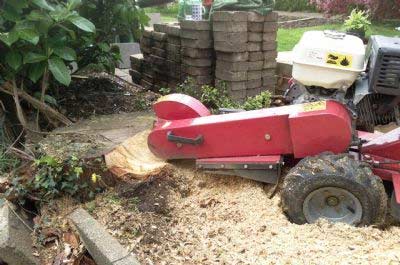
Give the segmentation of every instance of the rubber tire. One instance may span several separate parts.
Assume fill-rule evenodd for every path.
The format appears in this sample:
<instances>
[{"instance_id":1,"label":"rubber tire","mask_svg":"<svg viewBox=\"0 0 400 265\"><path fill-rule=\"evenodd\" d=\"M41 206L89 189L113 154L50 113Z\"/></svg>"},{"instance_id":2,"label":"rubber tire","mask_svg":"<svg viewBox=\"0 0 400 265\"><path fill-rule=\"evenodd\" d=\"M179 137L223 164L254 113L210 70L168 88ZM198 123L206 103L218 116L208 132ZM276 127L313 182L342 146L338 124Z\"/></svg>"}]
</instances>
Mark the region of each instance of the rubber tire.
<instances>
[{"instance_id":1,"label":"rubber tire","mask_svg":"<svg viewBox=\"0 0 400 265\"><path fill-rule=\"evenodd\" d=\"M289 172L285 179L281 199L283 210L287 215L291 221L297 224L303 224L307 223L303 210L303 204L308 194L320 188L327 187L335 187L344 189L348 191L358 198L362 207L362 218L358 226L363 226L375 224L382 224L385 219L387 208L387 196L381 179L373 174L370 168L367 164L357 161L345 154L341 155L323 154L318 156L306 158L302 160L293 168Z\"/></svg>"}]
</instances>

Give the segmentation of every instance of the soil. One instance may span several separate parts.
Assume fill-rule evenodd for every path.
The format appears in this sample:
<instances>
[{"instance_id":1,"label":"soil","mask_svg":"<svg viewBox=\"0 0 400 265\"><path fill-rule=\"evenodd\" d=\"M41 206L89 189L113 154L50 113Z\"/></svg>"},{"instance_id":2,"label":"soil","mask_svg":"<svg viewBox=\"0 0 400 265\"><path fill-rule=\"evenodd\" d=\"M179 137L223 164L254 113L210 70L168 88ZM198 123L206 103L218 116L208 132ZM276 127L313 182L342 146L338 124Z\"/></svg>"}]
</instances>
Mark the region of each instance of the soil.
<instances>
[{"instance_id":1,"label":"soil","mask_svg":"<svg viewBox=\"0 0 400 265\"><path fill-rule=\"evenodd\" d=\"M67 117L74 121L85 119L93 115L103 115L125 113L150 109L151 104L160 96L152 92L148 91L137 85L129 83L121 78L104 73L100 74L92 74L81 79L75 79L72 85L68 87L61 87L59 92L60 98L57 100L59 107Z\"/></svg>"},{"instance_id":2,"label":"soil","mask_svg":"<svg viewBox=\"0 0 400 265\"><path fill-rule=\"evenodd\" d=\"M142 264L400 264L400 227L388 221L385 228L365 227L357 228L342 224L333 224L323 221L316 224L297 225L289 222L281 210L279 193L270 200L268 195L274 187L236 177L215 176L193 171L193 165L173 165L173 171L136 184L125 185L97 196L96 200L85 206L122 244L135 253Z\"/></svg>"}]
</instances>

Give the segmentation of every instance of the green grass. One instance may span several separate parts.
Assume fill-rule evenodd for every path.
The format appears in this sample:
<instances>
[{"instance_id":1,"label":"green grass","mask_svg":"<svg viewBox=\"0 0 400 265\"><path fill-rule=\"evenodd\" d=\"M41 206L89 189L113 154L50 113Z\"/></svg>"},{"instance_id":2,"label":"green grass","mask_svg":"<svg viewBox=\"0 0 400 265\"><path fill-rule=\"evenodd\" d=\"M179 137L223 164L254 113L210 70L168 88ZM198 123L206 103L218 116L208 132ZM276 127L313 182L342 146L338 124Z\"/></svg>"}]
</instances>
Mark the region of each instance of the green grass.
<instances>
[{"instance_id":1,"label":"green grass","mask_svg":"<svg viewBox=\"0 0 400 265\"><path fill-rule=\"evenodd\" d=\"M171 23L179 21L177 20L177 16L175 15L162 15L161 17L161 21L164 23Z\"/></svg>"},{"instance_id":2,"label":"green grass","mask_svg":"<svg viewBox=\"0 0 400 265\"><path fill-rule=\"evenodd\" d=\"M329 24L327 25L318 26L312 27L299 28L289 29L279 29L277 38L278 44L278 51L291 51L301 38L304 32L312 30L344 30L342 24ZM389 23L387 24L376 24L372 25L370 29L367 33L368 36L373 35L396 36L400 36L400 31L395 30L396 24Z\"/></svg>"},{"instance_id":3,"label":"green grass","mask_svg":"<svg viewBox=\"0 0 400 265\"><path fill-rule=\"evenodd\" d=\"M146 8L144 9L146 13L159 13L163 16L176 17L178 13L179 9L179 6L177 2L176 2L165 5L153 7Z\"/></svg>"},{"instance_id":4,"label":"green grass","mask_svg":"<svg viewBox=\"0 0 400 265\"><path fill-rule=\"evenodd\" d=\"M312 30L325 30L329 29L334 30L344 31L343 24L329 24L320 26L299 28L289 29L279 29L277 38L278 44L278 51L291 51L296 44L298 43L304 32ZM177 22L178 4L176 3L172 3L165 6L148 8L145 9L146 13L160 13L162 22ZM399 25L395 23L374 23L371 27L367 34L368 36L373 35L396 36L400 36L400 31L394 29ZM287 0L282 0L283 3Z\"/></svg>"}]
</instances>

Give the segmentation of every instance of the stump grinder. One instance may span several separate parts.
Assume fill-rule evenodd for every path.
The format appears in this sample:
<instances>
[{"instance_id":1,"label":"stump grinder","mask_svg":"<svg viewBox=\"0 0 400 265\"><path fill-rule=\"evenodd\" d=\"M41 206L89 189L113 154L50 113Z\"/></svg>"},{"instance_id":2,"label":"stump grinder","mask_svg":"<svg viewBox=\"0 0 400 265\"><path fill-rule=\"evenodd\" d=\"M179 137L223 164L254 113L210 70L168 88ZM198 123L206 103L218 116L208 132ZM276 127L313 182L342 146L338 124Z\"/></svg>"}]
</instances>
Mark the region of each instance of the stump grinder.
<instances>
[{"instance_id":1,"label":"stump grinder","mask_svg":"<svg viewBox=\"0 0 400 265\"><path fill-rule=\"evenodd\" d=\"M391 215L400 221L400 128L383 134L368 132L376 125L399 121L400 83L400 39L377 36L372 36L366 49L360 38L341 33L329 31L313 31L305 33L293 52L293 78L290 82L290 87L285 96L292 104L287 106L251 111L235 111L226 114L214 115L198 100L182 94L172 94L161 98L153 106L157 119L148 138L148 147L158 157L169 160L180 159L195 159L197 169L219 174L239 176L267 183L278 183L285 163L294 165L284 178L283 189L281 193L283 210L291 221L299 224L312 223L321 218L358 226L382 223L386 215L389 195Z\"/></svg>"}]
</instances>

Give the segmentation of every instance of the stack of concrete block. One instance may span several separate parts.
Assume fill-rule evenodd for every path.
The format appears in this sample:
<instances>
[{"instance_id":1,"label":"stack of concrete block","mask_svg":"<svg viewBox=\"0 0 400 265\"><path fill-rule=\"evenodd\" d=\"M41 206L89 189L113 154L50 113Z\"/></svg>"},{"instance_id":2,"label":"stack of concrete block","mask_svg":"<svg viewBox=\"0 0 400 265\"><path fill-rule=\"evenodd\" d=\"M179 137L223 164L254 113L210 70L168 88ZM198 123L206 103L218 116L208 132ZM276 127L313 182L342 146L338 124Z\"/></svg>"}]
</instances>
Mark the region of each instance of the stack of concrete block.
<instances>
[{"instance_id":1,"label":"stack of concrete block","mask_svg":"<svg viewBox=\"0 0 400 265\"><path fill-rule=\"evenodd\" d=\"M268 90L274 94L277 84L277 79L276 72L277 64L276 60L277 56L277 43L276 38L277 40L278 22L278 13L272 12L264 16L263 35L263 45L262 47L264 59L264 63L262 76L263 82L263 88Z\"/></svg>"},{"instance_id":2,"label":"stack of concrete block","mask_svg":"<svg viewBox=\"0 0 400 265\"><path fill-rule=\"evenodd\" d=\"M153 42L152 53L150 56L150 60L152 64L154 73L153 78L154 82L153 91L159 91L161 88L168 87L168 76L166 70L165 72L166 66L166 58L167 52L166 48L167 44L167 34L163 32L155 31L152 32Z\"/></svg>"},{"instance_id":3,"label":"stack of concrete block","mask_svg":"<svg viewBox=\"0 0 400 265\"><path fill-rule=\"evenodd\" d=\"M174 88L181 83L181 39L180 34L181 36L181 30L179 24L154 24L154 30L167 34L166 49L166 66L164 70L168 78L168 88Z\"/></svg>"},{"instance_id":4,"label":"stack of concrete block","mask_svg":"<svg viewBox=\"0 0 400 265\"><path fill-rule=\"evenodd\" d=\"M220 12L215 12L213 16L213 25L214 47L216 54L216 83L218 88L224 84L230 97L238 101L244 101L247 97L254 96L267 89L266 85L272 84L269 77L274 76L273 72L275 68L274 63L276 56L276 23L272 21L276 14L272 13L265 16L253 12L233 11L224 11Z\"/></svg>"},{"instance_id":5,"label":"stack of concrete block","mask_svg":"<svg viewBox=\"0 0 400 265\"><path fill-rule=\"evenodd\" d=\"M151 58L153 43L153 30L151 29L146 29L145 31L144 29L142 36L140 40L140 48L143 55L142 73L140 82L139 84L143 87L151 90L153 89L154 81L153 77L154 75Z\"/></svg>"},{"instance_id":6,"label":"stack of concrete block","mask_svg":"<svg viewBox=\"0 0 400 265\"><path fill-rule=\"evenodd\" d=\"M138 84L140 84L142 77L143 68L144 64L144 59L143 54L135 54L130 56L131 68L129 71L130 75L132 78L132 82Z\"/></svg>"},{"instance_id":7,"label":"stack of concrete block","mask_svg":"<svg viewBox=\"0 0 400 265\"><path fill-rule=\"evenodd\" d=\"M214 85L214 58L213 43L211 27L211 23L208 21L182 21L180 25L181 27L181 43L182 47L181 51L182 69L182 76L181 81L189 77L199 86L206 85Z\"/></svg>"},{"instance_id":8,"label":"stack of concrete block","mask_svg":"<svg viewBox=\"0 0 400 265\"><path fill-rule=\"evenodd\" d=\"M248 37L249 33L248 28L248 12L234 11L224 12L215 12L213 15L213 25L214 47L216 54L216 70L215 74L216 78L216 86L220 87L224 84L230 97L237 101L243 101L246 97L247 86L252 77L248 80L248 74L249 66L248 62L249 58L248 45ZM259 78L261 79L261 74Z\"/></svg>"}]
</instances>

